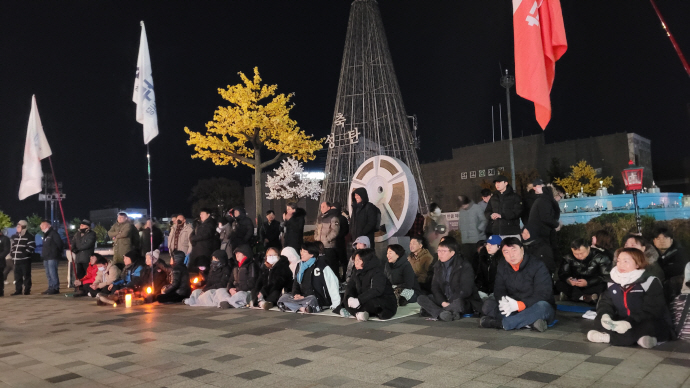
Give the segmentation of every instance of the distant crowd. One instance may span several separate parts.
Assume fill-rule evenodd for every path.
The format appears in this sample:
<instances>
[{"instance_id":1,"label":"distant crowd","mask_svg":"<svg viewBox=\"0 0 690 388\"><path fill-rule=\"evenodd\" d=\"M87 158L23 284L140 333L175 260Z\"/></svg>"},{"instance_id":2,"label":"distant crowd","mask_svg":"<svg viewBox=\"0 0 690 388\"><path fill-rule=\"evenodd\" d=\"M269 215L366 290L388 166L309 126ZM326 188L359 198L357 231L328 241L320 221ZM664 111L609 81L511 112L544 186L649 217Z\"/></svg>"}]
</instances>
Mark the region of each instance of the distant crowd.
<instances>
[{"instance_id":1,"label":"distant crowd","mask_svg":"<svg viewBox=\"0 0 690 388\"><path fill-rule=\"evenodd\" d=\"M534 180L524 201L512 188L503 175L494 180L495 191L482 190L482 200L475 204L467 196L459 196L459 238L450 237L440 221L441 209L432 202L425 217L419 213L408 235L410 245L375 243L382 214L369 199L365 188L354 189L350 212L337 203L322 202L313 237L304 234L306 211L289 202L280 223L271 209L257 227L240 206L215 217L211 209L202 209L197 220L190 224L182 214L173 216L167 238L170 260L162 260L159 250L164 240L164 232L150 220L137 229L123 212L108 233L113 242L113 257L109 259L94 252L96 237L89 220L84 220L72 241L72 260L76 273L74 296L96 297L98 304L120 304L129 294L135 304L156 302L227 308L257 308L309 314L329 310L344 317L390 319L408 305L417 303L422 317L433 320L451 321L478 316L480 327L510 330L527 328L542 332L556 322L557 301L593 307L596 311L596 329L587 333L589 341L625 346L636 344L648 349L666 341L690 335L689 305L684 302L690 291L690 258L667 228L656 229L650 242L637 234L628 234L615 252L611 235L604 230L572 240L566 256L561 255L556 236L561 227L559 202L564 196L562 188ZM0 234L0 257L7 257L4 278L14 268L15 296L31 293L31 256L36 245L25 220L18 222L17 233L9 238ZM60 289L56 266L64 248L62 240L48 222L43 222L43 259L49 288L42 294L58 294Z\"/></svg>"}]
</instances>

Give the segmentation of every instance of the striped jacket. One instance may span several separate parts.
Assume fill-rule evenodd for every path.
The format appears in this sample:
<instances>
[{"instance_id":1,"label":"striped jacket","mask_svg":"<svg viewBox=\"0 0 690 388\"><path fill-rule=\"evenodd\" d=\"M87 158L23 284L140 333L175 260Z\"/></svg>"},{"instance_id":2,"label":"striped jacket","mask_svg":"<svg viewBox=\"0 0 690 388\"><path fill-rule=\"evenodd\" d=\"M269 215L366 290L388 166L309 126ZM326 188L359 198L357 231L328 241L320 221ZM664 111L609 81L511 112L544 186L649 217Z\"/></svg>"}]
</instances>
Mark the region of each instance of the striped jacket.
<instances>
[{"instance_id":1,"label":"striped jacket","mask_svg":"<svg viewBox=\"0 0 690 388\"><path fill-rule=\"evenodd\" d=\"M34 252L36 247L35 240L35 236L27 231L22 234L16 233L11 238L11 250L10 255L12 259L16 261L23 260L30 260Z\"/></svg>"}]
</instances>

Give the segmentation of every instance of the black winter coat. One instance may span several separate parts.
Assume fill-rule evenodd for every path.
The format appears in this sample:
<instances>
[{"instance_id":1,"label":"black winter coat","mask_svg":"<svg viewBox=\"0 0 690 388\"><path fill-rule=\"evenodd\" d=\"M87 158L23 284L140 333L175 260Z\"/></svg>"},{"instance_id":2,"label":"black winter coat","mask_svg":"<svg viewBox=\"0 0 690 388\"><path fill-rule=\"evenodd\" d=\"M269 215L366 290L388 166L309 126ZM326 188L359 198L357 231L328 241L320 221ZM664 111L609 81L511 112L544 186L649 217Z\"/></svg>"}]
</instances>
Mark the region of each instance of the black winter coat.
<instances>
[{"instance_id":1,"label":"black winter coat","mask_svg":"<svg viewBox=\"0 0 690 388\"><path fill-rule=\"evenodd\" d=\"M262 267L253 292L253 296L257 296L260 291L264 298L276 291L281 292L283 291L290 292L293 284L293 275L289 265L289 260L284 256L280 256L278 261L270 270L264 266Z\"/></svg>"},{"instance_id":2,"label":"black winter coat","mask_svg":"<svg viewBox=\"0 0 690 388\"><path fill-rule=\"evenodd\" d=\"M546 301L556 308L555 300L553 294L552 278L546 266L538 259L526 253L516 272L512 267L505 259L500 261L497 268L497 273L494 288L494 294L496 301L500 300L503 296L507 296L524 303L526 308L530 307L540 301Z\"/></svg>"},{"instance_id":3,"label":"black winter coat","mask_svg":"<svg viewBox=\"0 0 690 388\"><path fill-rule=\"evenodd\" d=\"M335 241L335 245L336 249L342 249L342 250L346 249L346 243L345 241L346 237L350 232L348 219L344 216L343 216L341 211L339 209L338 215L340 227L339 232L337 236Z\"/></svg>"},{"instance_id":4,"label":"black winter coat","mask_svg":"<svg viewBox=\"0 0 690 388\"><path fill-rule=\"evenodd\" d=\"M170 294L174 292L183 297L189 297L191 293L190 276L187 267L182 263L176 263L172 268L170 275L170 281L168 285L164 287L165 294Z\"/></svg>"},{"instance_id":5,"label":"black winter coat","mask_svg":"<svg viewBox=\"0 0 690 388\"><path fill-rule=\"evenodd\" d=\"M206 278L206 282L202 290L205 292L212 289L220 289L222 288L227 289L232 270L227 264L214 268L212 264L210 269Z\"/></svg>"},{"instance_id":6,"label":"black winter coat","mask_svg":"<svg viewBox=\"0 0 690 388\"><path fill-rule=\"evenodd\" d=\"M304 271L304 272L301 284L298 280L297 275L300 271L300 267L303 263L301 260L298 264L295 270L295 277L293 282L292 291L293 296L298 294L304 296L315 295L321 308L330 308L332 304L331 296L330 296L325 278L324 271L328 266L323 258L317 258L315 263Z\"/></svg>"},{"instance_id":7,"label":"black winter coat","mask_svg":"<svg viewBox=\"0 0 690 388\"><path fill-rule=\"evenodd\" d=\"M546 266L549 271L552 275L556 272L557 268L554 260L552 247L541 239L539 238L532 238L528 241L523 241L523 246L526 254L529 254L541 260Z\"/></svg>"},{"instance_id":8,"label":"black winter coat","mask_svg":"<svg viewBox=\"0 0 690 388\"><path fill-rule=\"evenodd\" d=\"M233 267L229 282L228 288L234 288L238 291L244 291L246 292L254 290L259 274L259 269L257 264L253 258L247 256L241 267L237 266Z\"/></svg>"},{"instance_id":9,"label":"black winter coat","mask_svg":"<svg viewBox=\"0 0 690 388\"><path fill-rule=\"evenodd\" d=\"M520 219L523 209L523 204L519 195L515 193L510 185L507 185L506 189L502 195L498 190L494 192L485 209L485 213L491 229L491 234L498 235L519 235L521 231L520 224ZM501 218L494 220L490 219L493 213L501 214Z\"/></svg>"},{"instance_id":10,"label":"black winter coat","mask_svg":"<svg viewBox=\"0 0 690 388\"><path fill-rule=\"evenodd\" d=\"M188 265L190 269L200 266L209 266L212 254L212 253L220 248L220 242L216 232L215 221L210 217L209 217L191 232L190 239L192 246ZM204 257L203 263L198 261L199 257Z\"/></svg>"},{"instance_id":11,"label":"black winter coat","mask_svg":"<svg viewBox=\"0 0 690 388\"><path fill-rule=\"evenodd\" d=\"M675 240L672 244L663 254L657 249L659 253L659 259L657 261L663 270L666 280L669 280L674 277L679 276L684 276L685 267L688 262L690 262L690 258L684 248L678 243Z\"/></svg>"},{"instance_id":12,"label":"black winter coat","mask_svg":"<svg viewBox=\"0 0 690 388\"><path fill-rule=\"evenodd\" d=\"M458 311L469 312L473 303L480 302L480 300L475 283L475 275L471 264L460 255L456 254L446 262L437 261L434 265L434 272L431 284L431 292L436 303L448 302L457 306L454 310Z\"/></svg>"},{"instance_id":13,"label":"black winter coat","mask_svg":"<svg viewBox=\"0 0 690 388\"><path fill-rule=\"evenodd\" d=\"M5 261L5 257L9 255L11 246L11 242L9 238L3 234L0 234L0 268L4 269L6 264Z\"/></svg>"},{"instance_id":14,"label":"black winter coat","mask_svg":"<svg viewBox=\"0 0 690 388\"><path fill-rule=\"evenodd\" d=\"M353 191L351 203L352 209L349 229L353 242L357 237L364 236L368 237L373 248L375 232L379 229L380 215L380 211L374 204L370 203L367 192L365 188L358 188ZM361 202L357 203L355 199L355 194L358 194L361 198Z\"/></svg>"},{"instance_id":15,"label":"black winter coat","mask_svg":"<svg viewBox=\"0 0 690 388\"><path fill-rule=\"evenodd\" d=\"M250 245L252 237L254 236L254 225L251 219L247 216L243 208L237 208L240 214L231 225L230 239L229 240L233 249L245 244Z\"/></svg>"},{"instance_id":16,"label":"black winter coat","mask_svg":"<svg viewBox=\"0 0 690 388\"><path fill-rule=\"evenodd\" d=\"M263 222L259 231L259 236L260 240L264 245L265 249L272 247L279 248L281 247L280 236L280 223L274 219L270 224L268 221ZM263 240L269 240L267 242Z\"/></svg>"},{"instance_id":17,"label":"black winter coat","mask_svg":"<svg viewBox=\"0 0 690 388\"><path fill-rule=\"evenodd\" d=\"M377 306L388 312L392 312L391 317L397 309L397 301L391 284L380 265L378 259L373 259L363 264L362 270L356 270L353 276L347 286L343 300L343 306L347 306L347 302L350 297L357 298L361 305L374 300Z\"/></svg>"},{"instance_id":18,"label":"black winter coat","mask_svg":"<svg viewBox=\"0 0 690 388\"><path fill-rule=\"evenodd\" d=\"M91 255L93 255L97 238L96 234L93 230L89 229L85 234L79 231L75 234L72 242L72 250L75 254L75 263L89 263Z\"/></svg>"},{"instance_id":19,"label":"black winter coat","mask_svg":"<svg viewBox=\"0 0 690 388\"><path fill-rule=\"evenodd\" d=\"M35 251L36 246L35 241L35 236L27 231L25 231L23 235L16 233L11 237L11 250L10 254L13 260L30 260Z\"/></svg>"},{"instance_id":20,"label":"black winter coat","mask_svg":"<svg viewBox=\"0 0 690 388\"><path fill-rule=\"evenodd\" d=\"M301 208L296 208L290 219L285 222L285 227L284 242L286 247L292 247L298 252L299 252L303 243L303 239L306 211Z\"/></svg>"},{"instance_id":21,"label":"black winter coat","mask_svg":"<svg viewBox=\"0 0 690 388\"><path fill-rule=\"evenodd\" d=\"M611 259L604 251L591 246L589 255L583 260L577 260L571 253L565 256L559 272L559 279L566 282L568 278L583 279L587 281L588 287L604 283L609 275L612 266Z\"/></svg>"},{"instance_id":22,"label":"black winter coat","mask_svg":"<svg viewBox=\"0 0 690 388\"><path fill-rule=\"evenodd\" d=\"M475 283L476 283L478 290L490 295L490 294L494 292L494 286L497 270L498 263L505 260L504 259L500 250L499 250L493 255L489 254L484 246L479 252L478 269Z\"/></svg>"},{"instance_id":23,"label":"black winter coat","mask_svg":"<svg viewBox=\"0 0 690 388\"><path fill-rule=\"evenodd\" d=\"M43 244L41 256L42 260L58 260L62 258L62 252L64 244L59 234L54 228L50 227L48 231L44 234L43 239Z\"/></svg>"},{"instance_id":24,"label":"black winter coat","mask_svg":"<svg viewBox=\"0 0 690 388\"><path fill-rule=\"evenodd\" d=\"M420 290L416 275L409 261L404 257L400 257L396 262L391 264L390 262L386 261L384 269L384 272L390 283L398 288L408 289L412 289L419 295Z\"/></svg>"},{"instance_id":25,"label":"black winter coat","mask_svg":"<svg viewBox=\"0 0 690 388\"><path fill-rule=\"evenodd\" d=\"M543 187L543 194L538 196L532 207L526 224L531 236L540 238L542 240L547 242L550 240L551 230L555 229L559 226L560 210L558 203L554 198L552 190L548 187Z\"/></svg>"},{"instance_id":26,"label":"black winter coat","mask_svg":"<svg viewBox=\"0 0 690 388\"><path fill-rule=\"evenodd\" d=\"M153 249L151 249L151 230L148 228L143 229L141 241L141 253L144 258L148 252L153 250L158 249L164 240L164 236L162 230L156 226L153 226Z\"/></svg>"}]
</instances>

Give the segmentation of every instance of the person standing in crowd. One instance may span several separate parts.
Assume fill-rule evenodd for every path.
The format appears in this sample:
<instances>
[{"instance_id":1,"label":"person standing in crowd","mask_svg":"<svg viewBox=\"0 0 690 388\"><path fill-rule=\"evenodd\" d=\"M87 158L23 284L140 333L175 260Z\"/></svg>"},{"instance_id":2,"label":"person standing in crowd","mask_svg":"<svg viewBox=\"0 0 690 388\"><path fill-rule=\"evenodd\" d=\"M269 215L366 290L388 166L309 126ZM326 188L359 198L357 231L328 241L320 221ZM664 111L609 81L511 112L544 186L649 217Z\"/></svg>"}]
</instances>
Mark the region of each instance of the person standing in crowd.
<instances>
[{"instance_id":1,"label":"person standing in crowd","mask_svg":"<svg viewBox=\"0 0 690 388\"><path fill-rule=\"evenodd\" d=\"M123 256L132 249L133 243L132 239L134 234L138 233L130 221L126 213L120 212L117 217L117 221L107 233L113 242L113 261L117 264L123 263Z\"/></svg>"},{"instance_id":2,"label":"person standing in crowd","mask_svg":"<svg viewBox=\"0 0 690 388\"><path fill-rule=\"evenodd\" d=\"M550 245L539 237L535 237L531 232L530 227L525 227L522 232L521 235L525 252L538 259L544 263L552 276L556 273L557 268L558 268L553 256L553 251Z\"/></svg>"},{"instance_id":3,"label":"person standing in crowd","mask_svg":"<svg viewBox=\"0 0 690 388\"><path fill-rule=\"evenodd\" d=\"M76 279L81 279L85 277L88 268L92 267L91 263L91 258L94 254L97 237L95 232L91 228L91 221L84 219L81 222L78 230L73 237L72 246L72 251L74 254L74 260L76 268Z\"/></svg>"},{"instance_id":4,"label":"person standing in crowd","mask_svg":"<svg viewBox=\"0 0 690 388\"><path fill-rule=\"evenodd\" d=\"M460 203L459 218L458 224L462 239L461 252L462 256L470 263L475 271L477 270L477 242L484 239L487 220L480 206L472 202L469 197L462 195L458 197Z\"/></svg>"},{"instance_id":5,"label":"person standing in crowd","mask_svg":"<svg viewBox=\"0 0 690 388\"><path fill-rule=\"evenodd\" d=\"M293 281L293 274L290 268L290 262L286 256L280 256L277 248L268 248L264 264L256 283L255 288L252 292L252 298L254 302L254 306L257 306L265 310L269 310L276 305L280 296L285 292L291 292Z\"/></svg>"},{"instance_id":6,"label":"person standing in crowd","mask_svg":"<svg viewBox=\"0 0 690 388\"><path fill-rule=\"evenodd\" d=\"M507 237L514 237L519 238L521 230L520 225L520 216L523 210L523 204L519 195L514 192L507 179L504 175L500 175L495 178L494 183L496 190L489 201L485 211L485 215L487 219L491 224L491 234L500 236L504 239Z\"/></svg>"},{"instance_id":7,"label":"person standing in crowd","mask_svg":"<svg viewBox=\"0 0 690 388\"><path fill-rule=\"evenodd\" d=\"M284 216L285 227L284 242L284 246L288 246L298 251L303 243L303 238L306 212L304 209L297 207L296 203L292 202L287 204L286 214Z\"/></svg>"},{"instance_id":8,"label":"person standing in crowd","mask_svg":"<svg viewBox=\"0 0 690 388\"><path fill-rule=\"evenodd\" d=\"M501 250L505 259L499 263L494 287L494 298L487 298L484 302L482 308L483 316L480 320L480 327L509 330L518 329L530 325L532 329L543 332L554 319L556 306L553 294L552 280L547 268L541 261L525 253L521 240L512 236L503 240Z\"/></svg>"},{"instance_id":9,"label":"person standing in crowd","mask_svg":"<svg viewBox=\"0 0 690 388\"><path fill-rule=\"evenodd\" d=\"M220 246L220 250L225 251L227 255L229 258L232 246L230 240L231 227L231 223L225 217L221 217L219 221L217 226L216 231L219 235Z\"/></svg>"},{"instance_id":10,"label":"person standing in crowd","mask_svg":"<svg viewBox=\"0 0 690 388\"><path fill-rule=\"evenodd\" d=\"M174 224L170 231L168 241L168 249L171 254L175 251L182 251L186 256L190 254L192 247L190 241L190 237L193 231L192 226L187 223L184 215L180 214L177 217L175 225Z\"/></svg>"},{"instance_id":11,"label":"person standing in crowd","mask_svg":"<svg viewBox=\"0 0 690 388\"><path fill-rule=\"evenodd\" d=\"M43 243L41 255L45 269L46 275L48 282L48 289L41 294L50 295L59 294L60 287L58 273L58 260L62 257L62 253L64 244L59 234L51 225L49 221L43 220L40 225L41 230L43 233Z\"/></svg>"},{"instance_id":12,"label":"person standing in crowd","mask_svg":"<svg viewBox=\"0 0 690 388\"><path fill-rule=\"evenodd\" d=\"M281 232L280 227L280 223L275 218L275 214L273 210L268 210L266 213L266 220L262 223L258 233L259 235L259 240L263 242L265 249L274 248L281 249L280 234Z\"/></svg>"},{"instance_id":13,"label":"person standing in crowd","mask_svg":"<svg viewBox=\"0 0 690 388\"><path fill-rule=\"evenodd\" d=\"M438 245L447 229L446 225L442 224L442 209L435 203L431 203L429 206L429 213L425 216L424 227L423 225L424 234L423 234L427 242L427 247L432 254L435 254Z\"/></svg>"},{"instance_id":14,"label":"person standing in crowd","mask_svg":"<svg viewBox=\"0 0 690 388\"><path fill-rule=\"evenodd\" d=\"M426 241L420 234L411 238L409 247L411 252L408 259L414 271L421 289L425 291L430 291L432 275L433 275L432 265L434 258L427 248L425 248Z\"/></svg>"},{"instance_id":15,"label":"person standing in crowd","mask_svg":"<svg viewBox=\"0 0 690 388\"><path fill-rule=\"evenodd\" d=\"M174 251L171 256L170 260L170 264L172 267L170 274L169 284L163 287L161 294L157 296L156 300L160 303L178 303L189 297L191 293L190 279L188 270L184 263L186 254L180 251Z\"/></svg>"},{"instance_id":16,"label":"person standing in crowd","mask_svg":"<svg viewBox=\"0 0 690 388\"><path fill-rule=\"evenodd\" d=\"M11 250L10 254L14 264L15 292L11 295L21 295L23 290L23 295L29 295L32 287L31 272L31 259L36 247L35 242L35 236L27 231L28 225L27 220L21 220L17 223L16 232L11 238Z\"/></svg>"},{"instance_id":17,"label":"person standing in crowd","mask_svg":"<svg viewBox=\"0 0 690 388\"><path fill-rule=\"evenodd\" d=\"M536 200L541 196L544 183L540 178L537 178L526 186L526 192L524 200L524 210L522 214L521 218L523 225L527 225L531 214L531 210Z\"/></svg>"},{"instance_id":18,"label":"person standing in crowd","mask_svg":"<svg viewBox=\"0 0 690 388\"><path fill-rule=\"evenodd\" d=\"M409 261L404 258L405 254L405 250L401 245L395 244L390 244L387 250L387 261L384 268L384 273L392 285L399 306L404 306L410 303L415 303L421 292L417 280L416 276Z\"/></svg>"},{"instance_id":19,"label":"person standing in crowd","mask_svg":"<svg viewBox=\"0 0 690 388\"><path fill-rule=\"evenodd\" d=\"M485 246L481 248L479 252L478 269L475 282L477 286L480 296L484 299L493 294L494 290L494 286L498 265L504 259L500 250L500 246L502 241L501 237L497 235L492 235L487 240Z\"/></svg>"},{"instance_id":20,"label":"person standing in crowd","mask_svg":"<svg viewBox=\"0 0 690 388\"><path fill-rule=\"evenodd\" d=\"M590 247L588 243L585 239L577 239L572 242L570 247L573 254L566 255L559 271L560 280L556 284L556 288L561 294L561 300L565 300L591 302L595 302L601 294L606 288L606 280L609 275L611 267L611 259L603 252Z\"/></svg>"},{"instance_id":21,"label":"person standing in crowd","mask_svg":"<svg viewBox=\"0 0 690 388\"><path fill-rule=\"evenodd\" d=\"M334 273L340 278L339 273L339 263L336 251L336 239L340 230L340 220L338 211L327 202L322 202L320 205L321 216L317 222L314 236L314 240L323 243L325 260Z\"/></svg>"},{"instance_id":22,"label":"person standing in crowd","mask_svg":"<svg viewBox=\"0 0 690 388\"><path fill-rule=\"evenodd\" d=\"M336 212L339 222L339 230L335 240L335 251L338 262L342 272L342 276L339 276L341 282L345 280L345 275L348 263L346 239L349 233L349 220L342 213L342 205L339 203L334 203L332 207ZM335 271L336 275L340 275L341 271Z\"/></svg>"},{"instance_id":23,"label":"person standing in crowd","mask_svg":"<svg viewBox=\"0 0 690 388\"><path fill-rule=\"evenodd\" d=\"M142 231L141 242L141 256L144 257L148 253L159 248L164 240L164 236L162 230L149 218L146 222ZM151 236L153 236L153 245L151 245Z\"/></svg>"},{"instance_id":24,"label":"person standing in crowd","mask_svg":"<svg viewBox=\"0 0 690 388\"><path fill-rule=\"evenodd\" d=\"M374 249L366 249L355 252L355 263L356 273L347 285L342 302L342 306L339 311L333 310L343 317L355 316L359 322L367 321L371 315L383 320L393 318L397 310L397 303L393 287L382 269Z\"/></svg>"},{"instance_id":25,"label":"person standing in crowd","mask_svg":"<svg viewBox=\"0 0 690 388\"><path fill-rule=\"evenodd\" d=\"M202 209L199 215L201 222L192 232L190 236L190 241L192 248L189 258L188 269L193 272L203 272L205 275L209 269L212 253L220 247L216 236L215 223L211 215L212 212L208 209ZM204 267L203 271L198 267Z\"/></svg>"},{"instance_id":26,"label":"person standing in crowd","mask_svg":"<svg viewBox=\"0 0 690 388\"><path fill-rule=\"evenodd\" d=\"M417 300L422 310L422 316L429 316L434 319L445 321L459 320L463 314L470 314L474 312L476 306L478 311L481 301L475 283L475 275L470 263L461 256L456 243L452 241L442 241L437 248L438 260L434 266L434 270L430 295L420 295Z\"/></svg>"},{"instance_id":27,"label":"person standing in crowd","mask_svg":"<svg viewBox=\"0 0 690 388\"><path fill-rule=\"evenodd\" d=\"M231 226L230 239L230 243L233 249L233 250L242 245L250 245L252 242L252 238L254 235L254 224L251 219L247 217L245 209L241 207L236 207L231 210L234 217L234 221Z\"/></svg>"},{"instance_id":28,"label":"person standing in crowd","mask_svg":"<svg viewBox=\"0 0 690 388\"><path fill-rule=\"evenodd\" d=\"M481 199L478 204L483 213L485 211L488 203L491 198L492 194L491 189L482 189L480 193ZM492 219L487 219L487 223L485 229L485 234L486 238L490 237L491 235L492 223Z\"/></svg>"},{"instance_id":29,"label":"person standing in crowd","mask_svg":"<svg viewBox=\"0 0 690 388\"><path fill-rule=\"evenodd\" d=\"M679 294L683 284L685 266L690 262L690 258L685 250L674 238L672 231L664 227L657 227L653 233L653 244L659 255L659 264L664 272L665 279L664 286L668 300Z\"/></svg>"},{"instance_id":30,"label":"person standing in crowd","mask_svg":"<svg viewBox=\"0 0 690 388\"><path fill-rule=\"evenodd\" d=\"M424 225L425 217L419 212L417 212L412 226L406 235L407 237L411 237L424 234Z\"/></svg>"},{"instance_id":31,"label":"person standing in crowd","mask_svg":"<svg viewBox=\"0 0 690 388\"><path fill-rule=\"evenodd\" d=\"M0 229L0 270L2 270L3 276L3 281L0 287L0 296L4 296L4 285L8 284L7 279L7 273L14 268L12 260L9 255L11 250L11 242L9 238L5 236L2 229Z\"/></svg>"},{"instance_id":32,"label":"person standing in crowd","mask_svg":"<svg viewBox=\"0 0 690 388\"><path fill-rule=\"evenodd\" d=\"M296 270L291 293L283 294L278 301L278 306L281 311L286 311L308 313L316 313L328 308L335 309L340 305L341 300L339 289L338 279L323 259L319 258L320 250L318 244L314 242L306 242L300 250L301 261Z\"/></svg>"},{"instance_id":33,"label":"person standing in crowd","mask_svg":"<svg viewBox=\"0 0 690 388\"><path fill-rule=\"evenodd\" d=\"M219 303L221 308L239 308L247 306L251 299L251 292L255 287L259 274L258 264L254 261L252 249L249 245L244 244L237 247L234 252L237 265L232 268L228 288L230 298Z\"/></svg>"},{"instance_id":34,"label":"person standing in crowd","mask_svg":"<svg viewBox=\"0 0 690 388\"><path fill-rule=\"evenodd\" d=\"M617 266L612 269L607 289L597 305L597 315L596 322L604 331L592 330L588 332L587 337L589 341L599 343L609 343L616 346L630 346L636 344L644 348L652 348L661 342L670 340L675 337L671 315L665 302L663 286L660 281L645 270L647 264L643 253L636 248L621 248L615 252L618 259Z\"/></svg>"},{"instance_id":35,"label":"person standing in crowd","mask_svg":"<svg viewBox=\"0 0 690 388\"><path fill-rule=\"evenodd\" d=\"M375 240L375 232L379 230L380 216L380 210L373 203L369 202L368 194L365 188L361 187L354 190L351 195L351 215L349 227L353 241L362 236L368 237L372 248Z\"/></svg>"},{"instance_id":36,"label":"person standing in crowd","mask_svg":"<svg viewBox=\"0 0 690 388\"><path fill-rule=\"evenodd\" d=\"M530 209L528 220L524 225L528 228L530 233L533 237L547 243L550 247L550 239L551 233L559 227L560 212L560 208L555 198L551 187L544 186L542 180L538 179L533 182L536 196Z\"/></svg>"}]
</instances>

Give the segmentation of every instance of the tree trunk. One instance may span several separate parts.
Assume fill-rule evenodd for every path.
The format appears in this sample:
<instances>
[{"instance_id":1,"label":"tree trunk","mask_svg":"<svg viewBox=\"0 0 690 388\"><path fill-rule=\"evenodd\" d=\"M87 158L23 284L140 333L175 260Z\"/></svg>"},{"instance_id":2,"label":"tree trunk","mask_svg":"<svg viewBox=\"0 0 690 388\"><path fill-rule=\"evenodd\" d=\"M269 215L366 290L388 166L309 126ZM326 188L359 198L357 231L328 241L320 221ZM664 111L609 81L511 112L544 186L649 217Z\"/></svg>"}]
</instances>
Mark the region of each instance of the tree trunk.
<instances>
[{"instance_id":1,"label":"tree trunk","mask_svg":"<svg viewBox=\"0 0 690 388\"><path fill-rule=\"evenodd\" d=\"M255 193L255 205L256 215L255 224L258 228L260 220L261 222L263 215L262 202L263 196L262 191L263 193L261 182L261 172L262 172L260 151L255 149L255 175L254 179Z\"/></svg>"}]
</instances>

